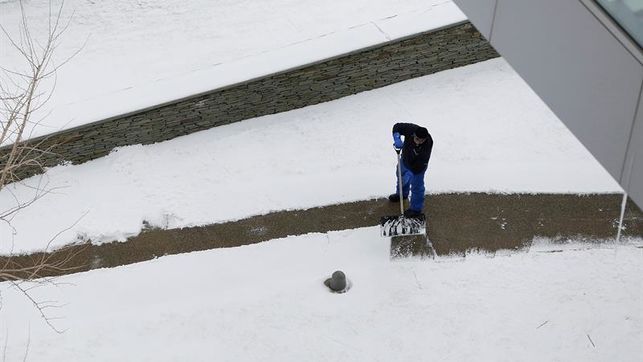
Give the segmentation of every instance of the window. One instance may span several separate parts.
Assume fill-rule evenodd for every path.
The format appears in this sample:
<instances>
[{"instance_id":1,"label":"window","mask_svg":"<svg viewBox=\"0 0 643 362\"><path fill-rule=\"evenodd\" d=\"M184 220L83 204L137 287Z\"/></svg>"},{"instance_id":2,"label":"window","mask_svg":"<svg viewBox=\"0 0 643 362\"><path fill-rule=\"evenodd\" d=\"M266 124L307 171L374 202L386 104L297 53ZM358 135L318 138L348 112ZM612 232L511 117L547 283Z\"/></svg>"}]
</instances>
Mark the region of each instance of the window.
<instances>
[{"instance_id":1,"label":"window","mask_svg":"<svg viewBox=\"0 0 643 362\"><path fill-rule=\"evenodd\" d=\"M638 43L639 47L643 47L643 0L595 0L630 36L634 40Z\"/></svg>"}]
</instances>

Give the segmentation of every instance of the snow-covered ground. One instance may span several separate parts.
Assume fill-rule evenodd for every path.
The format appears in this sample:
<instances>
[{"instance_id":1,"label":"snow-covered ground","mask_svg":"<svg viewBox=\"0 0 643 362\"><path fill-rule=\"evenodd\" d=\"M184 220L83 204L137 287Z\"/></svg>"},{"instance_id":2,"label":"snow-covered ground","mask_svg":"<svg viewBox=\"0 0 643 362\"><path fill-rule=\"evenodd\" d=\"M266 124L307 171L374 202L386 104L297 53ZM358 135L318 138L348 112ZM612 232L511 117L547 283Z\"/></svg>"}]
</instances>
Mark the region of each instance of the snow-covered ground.
<instances>
[{"instance_id":1,"label":"snow-covered ground","mask_svg":"<svg viewBox=\"0 0 643 362\"><path fill-rule=\"evenodd\" d=\"M640 361L643 349L643 250L632 245L566 246L578 250L553 253L540 252L551 248L546 245L533 246L531 252L492 257L470 255L463 259L423 260L414 259L390 260L388 239L379 237L377 226L369 228L292 237L247 246L172 256L120 268L94 271L60 278L61 287L46 286L33 291L36 298L65 306L49 310L51 317L63 317L54 324L67 332L60 335L49 329L26 299L0 284L4 304L0 314L0 343L8 341L7 361L21 360L28 349L28 361L458 361ZM345 271L353 286L346 294L331 294L321 282L337 269Z\"/></svg>"},{"instance_id":2,"label":"snow-covered ground","mask_svg":"<svg viewBox=\"0 0 643 362\"><path fill-rule=\"evenodd\" d=\"M43 180L38 177L27 180L32 185L44 180L55 191L19 213L12 222L17 231L11 244L11 228L0 224L1 253L42 250L52 237L81 218L79 222L54 240L52 247L87 239L97 242L120 240L139 233L145 221L159 227L183 227L233 220L278 210L297 209L386 196L394 191L395 155L392 150L391 127L395 121L409 121L425 125L433 135L435 146L426 179L428 193L457 192L520 192L589 193L622 192L620 187L508 65L503 59L497 59L420 78L303 109L248 120L152 145L123 147L105 157L81 165L56 167L49 170ZM0 205L10 205L14 196L26 202L34 192L31 188L19 185L0 192Z\"/></svg>"},{"instance_id":3,"label":"snow-covered ground","mask_svg":"<svg viewBox=\"0 0 643 362\"><path fill-rule=\"evenodd\" d=\"M530 252L491 257L475 254L462 259L420 260L390 260L389 242L374 227L292 237L247 246L165 257L143 263L61 277L58 285L35 288L32 296L52 307L45 310L64 334L57 334L45 324L28 299L0 282L0 354L4 360L55 361L224 361L255 360L294 361L553 360L638 361L643 353L643 241L596 247L569 245L564 252L550 253L545 241L537 242ZM253 119L152 145L123 147L103 158L81 165L56 167L27 184L43 181L55 191L19 213L13 221L15 235L3 224L0 233L0 253L41 250L51 237L83 216L76 225L56 238L53 247L88 238L100 243L139 233L144 220L164 228L220 222L276 210L302 208L383 196L393 191L395 157L391 150L390 128L395 121L412 121L428 126L436 142L427 178L428 192L467 191L512 192L621 192L617 184L501 58L413 80L304 109ZM451 1L210 1L111 1L67 0L65 10L76 12L58 55L62 58L88 40L82 52L60 72L51 116L38 134L80 124L330 56L464 19ZM345 270L353 286L347 294L330 294L321 282L337 269ZM34 33L45 26L46 0L26 1ZM10 28L17 22L17 1L0 0L0 23ZM18 184L0 192L0 205L10 205L14 196L27 201L31 189ZM1 42L2 66L12 66L15 58Z\"/></svg>"},{"instance_id":4,"label":"snow-covered ground","mask_svg":"<svg viewBox=\"0 0 643 362\"><path fill-rule=\"evenodd\" d=\"M41 125L32 131L34 136L88 123L165 102L327 58L409 35L465 20L464 14L449 0L415 0L395 1L373 0L295 0L244 1L216 0L113 0L109 1L65 0L62 20L72 19L54 56L60 62L81 49L80 53L58 71L54 96L40 114L51 113ZM24 1L31 33L38 38L47 33L49 0ZM17 0L0 0L0 24L15 37L20 19L20 8ZM0 36L0 65L11 70L23 69L24 64L4 36ZM55 11L62 0L52 0Z\"/></svg>"}]
</instances>

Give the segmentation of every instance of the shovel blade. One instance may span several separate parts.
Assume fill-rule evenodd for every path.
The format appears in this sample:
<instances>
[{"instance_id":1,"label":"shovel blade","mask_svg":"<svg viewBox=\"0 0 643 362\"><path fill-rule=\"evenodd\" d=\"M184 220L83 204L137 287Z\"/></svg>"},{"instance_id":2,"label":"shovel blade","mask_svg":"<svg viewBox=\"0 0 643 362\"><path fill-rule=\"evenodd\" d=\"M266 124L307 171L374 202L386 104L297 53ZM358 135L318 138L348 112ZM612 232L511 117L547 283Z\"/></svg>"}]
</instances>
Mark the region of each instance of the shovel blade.
<instances>
[{"instance_id":1,"label":"shovel blade","mask_svg":"<svg viewBox=\"0 0 643 362\"><path fill-rule=\"evenodd\" d=\"M414 217L406 217L402 215L388 216L381 217L380 226L381 236L388 237L406 235L426 235L426 218L424 214Z\"/></svg>"}]
</instances>

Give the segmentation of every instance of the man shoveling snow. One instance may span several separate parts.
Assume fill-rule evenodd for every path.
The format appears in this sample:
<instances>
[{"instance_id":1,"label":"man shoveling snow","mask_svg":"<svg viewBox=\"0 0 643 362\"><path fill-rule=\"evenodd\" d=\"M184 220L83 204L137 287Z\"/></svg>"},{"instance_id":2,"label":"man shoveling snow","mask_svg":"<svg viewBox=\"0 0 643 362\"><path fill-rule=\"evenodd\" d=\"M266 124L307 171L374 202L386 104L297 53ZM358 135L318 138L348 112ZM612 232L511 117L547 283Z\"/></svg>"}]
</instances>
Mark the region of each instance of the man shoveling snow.
<instances>
[{"instance_id":1,"label":"man shoveling snow","mask_svg":"<svg viewBox=\"0 0 643 362\"><path fill-rule=\"evenodd\" d=\"M410 192L411 198L410 207L404 211L404 217L416 217L421 215L424 206L425 192L424 178L428 165L433 145L433 139L426 128L410 123L396 123L393 127L393 131L394 147L397 152L401 152L400 170L402 181L402 198L407 199ZM399 191L389 196L389 201L394 202L400 202L400 198ZM397 179L396 190L399 190L400 177L398 174Z\"/></svg>"},{"instance_id":2,"label":"man shoveling snow","mask_svg":"<svg viewBox=\"0 0 643 362\"><path fill-rule=\"evenodd\" d=\"M408 235L426 235L426 218L423 212L425 186L424 185L424 175L426 171L431 153L433 141L426 128L410 123L396 123L393 128L394 147L397 154L397 192L389 196L390 202L400 202L400 215L394 216L384 216L380 219L381 235L385 237ZM404 211L404 201L411 194L411 202L408 209Z\"/></svg>"}]
</instances>

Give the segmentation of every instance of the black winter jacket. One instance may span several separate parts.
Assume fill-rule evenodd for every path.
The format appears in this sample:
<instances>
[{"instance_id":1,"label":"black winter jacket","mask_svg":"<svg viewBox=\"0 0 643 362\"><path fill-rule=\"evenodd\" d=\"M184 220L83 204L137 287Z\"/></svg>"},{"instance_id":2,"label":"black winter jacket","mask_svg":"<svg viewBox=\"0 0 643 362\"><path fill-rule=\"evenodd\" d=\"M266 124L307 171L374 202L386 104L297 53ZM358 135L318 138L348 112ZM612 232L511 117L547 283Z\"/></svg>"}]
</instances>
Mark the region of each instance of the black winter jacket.
<instances>
[{"instance_id":1,"label":"black winter jacket","mask_svg":"<svg viewBox=\"0 0 643 362\"><path fill-rule=\"evenodd\" d=\"M433 144L433 140L430 134L425 142L419 145L416 145L413 138L415 130L421 126L410 123L396 123L393 127L392 133L400 133L400 135L404 136L404 142L401 155L402 160L404 165L416 174L426 171L431 154Z\"/></svg>"}]
</instances>

